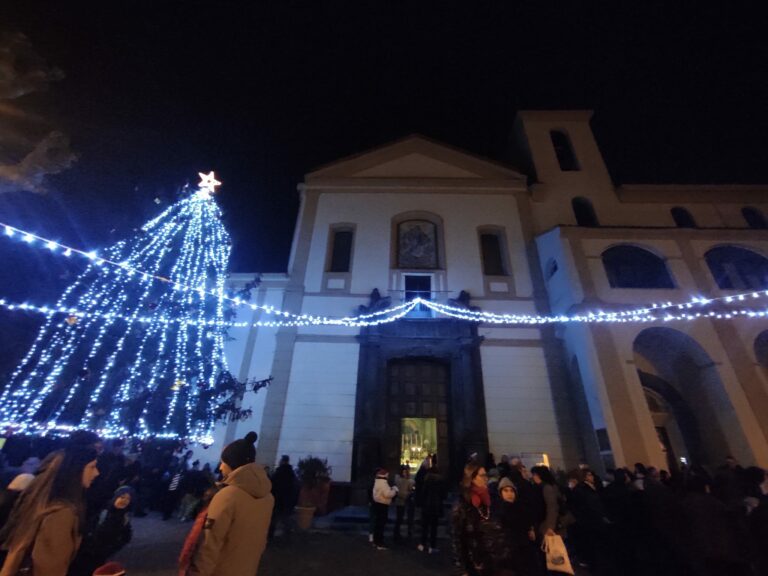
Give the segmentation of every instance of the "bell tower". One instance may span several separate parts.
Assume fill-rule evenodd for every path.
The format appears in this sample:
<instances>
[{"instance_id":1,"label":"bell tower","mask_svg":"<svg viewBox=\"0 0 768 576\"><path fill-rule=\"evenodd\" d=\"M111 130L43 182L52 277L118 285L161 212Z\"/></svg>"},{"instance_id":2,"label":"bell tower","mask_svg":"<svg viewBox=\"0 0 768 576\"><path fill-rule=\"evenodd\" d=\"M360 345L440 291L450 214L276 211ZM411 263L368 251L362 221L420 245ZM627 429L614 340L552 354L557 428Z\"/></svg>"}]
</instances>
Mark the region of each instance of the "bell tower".
<instances>
[{"instance_id":1,"label":"bell tower","mask_svg":"<svg viewBox=\"0 0 768 576\"><path fill-rule=\"evenodd\" d=\"M592 111L582 110L571 111L519 111L515 120L514 131L516 143L522 155L524 164L533 182L553 186L563 186L572 187L587 181L601 188L613 189L610 177L590 126Z\"/></svg>"}]
</instances>

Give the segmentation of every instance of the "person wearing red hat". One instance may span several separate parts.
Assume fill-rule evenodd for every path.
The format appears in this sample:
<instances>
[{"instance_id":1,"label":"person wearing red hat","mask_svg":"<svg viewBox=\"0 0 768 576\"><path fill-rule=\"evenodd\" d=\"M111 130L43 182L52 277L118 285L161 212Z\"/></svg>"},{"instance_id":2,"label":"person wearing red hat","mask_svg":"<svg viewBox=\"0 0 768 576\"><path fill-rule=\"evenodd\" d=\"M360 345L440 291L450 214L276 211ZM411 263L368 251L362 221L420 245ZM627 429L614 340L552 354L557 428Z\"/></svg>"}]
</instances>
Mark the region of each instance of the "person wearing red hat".
<instances>
[{"instance_id":1,"label":"person wearing red hat","mask_svg":"<svg viewBox=\"0 0 768 576\"><path fill-rule=\"evenodd\" d=\"M224 477L223 486L211 500L203 528L202 542L192 558L188 573L193 576L256 576L261 556L266 546L268 530L275 500L271 493L271 483L263 467L255 463L255 443L257 436L255 432L249 432L244 438L231 443L222 451L220 468Z\"/></svg>"}]
</instances>

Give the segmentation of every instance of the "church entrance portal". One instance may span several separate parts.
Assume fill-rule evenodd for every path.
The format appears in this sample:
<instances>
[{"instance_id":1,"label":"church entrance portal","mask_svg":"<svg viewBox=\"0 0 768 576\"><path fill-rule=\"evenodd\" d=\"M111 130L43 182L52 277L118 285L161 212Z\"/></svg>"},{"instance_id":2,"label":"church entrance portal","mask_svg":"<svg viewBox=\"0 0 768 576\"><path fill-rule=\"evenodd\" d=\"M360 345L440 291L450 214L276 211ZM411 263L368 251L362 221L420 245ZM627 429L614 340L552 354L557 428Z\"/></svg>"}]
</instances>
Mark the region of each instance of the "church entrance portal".
<instances>
[{"instance_id":1,"label":"church entrance portal","mask_svg":"<svg viewBox=\"0 0 768 576\"><path fill-rule=\"evenodd\" d=\"M439 464L448 464L446 459L449 453L449 403L448 399L449 367L444 363L428 359L397 359L389 362L388 369L388 412L385 448L387 460L403 464L407 463L412 469L417 468L421 461L430 454L437 453Z\"/></svg>"},{"instance_id":2,"label":"church entrance portal","mask_svg":"<svg viewBox=\"0 0 768 576\"><path fill-rule=\"evenodd\" d=\"M483 387L479 355L480 339L475 325L454 320L410 318L394 323L364 328L359 337L360 347L353 456L353 480L367 481L378 467L383 466L394 473L405 460L412 467L417 466L427 453L437 453L438 466L452 480L458 480L464 463L469 454L477 453L484 458L488 448Z\"/></svg>"}]
</instances>

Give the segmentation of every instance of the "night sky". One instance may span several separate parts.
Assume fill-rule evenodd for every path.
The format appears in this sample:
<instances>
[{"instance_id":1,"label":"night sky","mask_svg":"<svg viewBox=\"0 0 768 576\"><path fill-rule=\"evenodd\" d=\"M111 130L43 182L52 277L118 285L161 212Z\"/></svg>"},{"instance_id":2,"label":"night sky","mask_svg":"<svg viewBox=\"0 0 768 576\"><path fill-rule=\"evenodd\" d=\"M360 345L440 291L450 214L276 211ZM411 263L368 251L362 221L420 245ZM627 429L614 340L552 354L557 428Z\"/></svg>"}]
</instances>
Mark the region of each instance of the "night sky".
<instances>
[{"instance_id":1,"label":"night sky","mask_svg":"<svg viewBox=\"0 0 768 576\"><path fill-rule=\"evenodd\" d=\"M667 2L642 2L630 9L600 9L576 2L375 2L135 1L84 2L2 0L0 27L4 33L23 32L43 61L62 70L66 76L40 91L12 100L13 105L44 120L46 127L66 133L79 159L70 169L47 179L48 195L12 191L0 194L1 219L91 249L123 237L174 199L179 186L214 168L223 182L219 199L234 242L234 271L285 271L298 202L296 187L304 174L325 163L416 132L501 162L510 158L510 133L515 110L526 108L594 108L593 129L616 182L768 183L765 142L768 124L767 45L760 17L746 13L670 11ZM3 287L34 299L45 287L25 284ZM22 152L5 150L4 160Z\"/></svg>"},{"instance_id":2,"label":"night sky","mask_svg":"<svg viewBox=\"0 0 768 576\"><path fill-rule=\"evenodd\" d=\"M92 250L123 238L174 200L184 182L197 183L196 172L214 169L223 183L218 200L234 242L233 271L285 272L298 203L296 187L306 173L326 163L416 133L504 162L511 158L510 132L517 109L593 108L593 128L615 182L768 183L766 148L768 129L768 43L760 16L742 11L729 13L701 7L697 12L669 10L667 2L643 2L631 8L596 8L587 3L554 1L432 2L419 0L367 2L186 0L123 1L0 0L0 220ZM9 240L0 240L0 297L51 305L83 266ZM3 184L2 173L21 162L51 130L65 134L79 159L71 168L40 181L47 194L25 192ZM0 311L0 375L9 372L27 351L42 318Z\"/></svg>"}]
</instances>

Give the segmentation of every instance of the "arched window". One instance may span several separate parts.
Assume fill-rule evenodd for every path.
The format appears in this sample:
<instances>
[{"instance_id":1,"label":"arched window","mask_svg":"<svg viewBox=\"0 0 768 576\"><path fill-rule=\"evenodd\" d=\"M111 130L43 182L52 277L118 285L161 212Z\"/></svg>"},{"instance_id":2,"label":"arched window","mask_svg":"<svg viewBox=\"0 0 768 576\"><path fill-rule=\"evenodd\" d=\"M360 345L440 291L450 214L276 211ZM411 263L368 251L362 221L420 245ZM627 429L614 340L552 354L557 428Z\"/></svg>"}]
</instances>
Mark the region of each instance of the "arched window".
<instances>
[{"instance_id":1,"label":"arched window","mask_svg":"<svg viewBox=\"0 0 768 576\"><path fill-rule=\"evenodd\" d=\"M753 207L744 207L742 210L742 214L749 227L753 229L764 229L768 228L768 223L761 211Z\"/></svg>"},{"instance_id":2,"label":"arched window","mask_svg":"<svg viewBox=\"0 0 768 576\"><path fill-rule=\"evenodd\" d=\"M674 283L663 259L649 251L632 245L621 245L607 249L602 255L602 259L611 288L663 289L669 289L674 288Z\"/></svg>"},{"instance_id":3,"label":"arched window","mask_svg":"<svg viewBox=\"0 0 768 576\"><path fill-rule=\"evenodd\" d=\"M674 207L670 211L676 226L680 228L696 228L696 223L693 217L687 209L680 207Z\"/></svg>"},{"instance_id":4,"label":"arched window","mask_svg":"<svg viewBox=\"0 0 768 576\"><path fill-rule=\"evenodd\" d=\"M569 136L564 131L558 130L551 130L550 136L561 171L579 171L579 165L572 146Z\"/></svg>"},{"instance_id":5,"label":"arched window","mask_svg":"<svg viewBox=\"0 0 768 576\"><path fill-rule=\"evenodd\" d=\"M768 289L768 259L751 250L734 246L719 246L708 251L705 256L707 264L719 288L725 290L761 290Z\"/></svg>"},{"instance_id":6,"label":"arched window","mask_svg":"<svg viewBox=\"0 0 768 576\"><path fill-rule=\"evenodd\" d=\"M572 208L578 225L585 227L597 227L599 224L596 214L591 201L583 197L577 197L572 199Z\"/></svg>"}]
</instances>

